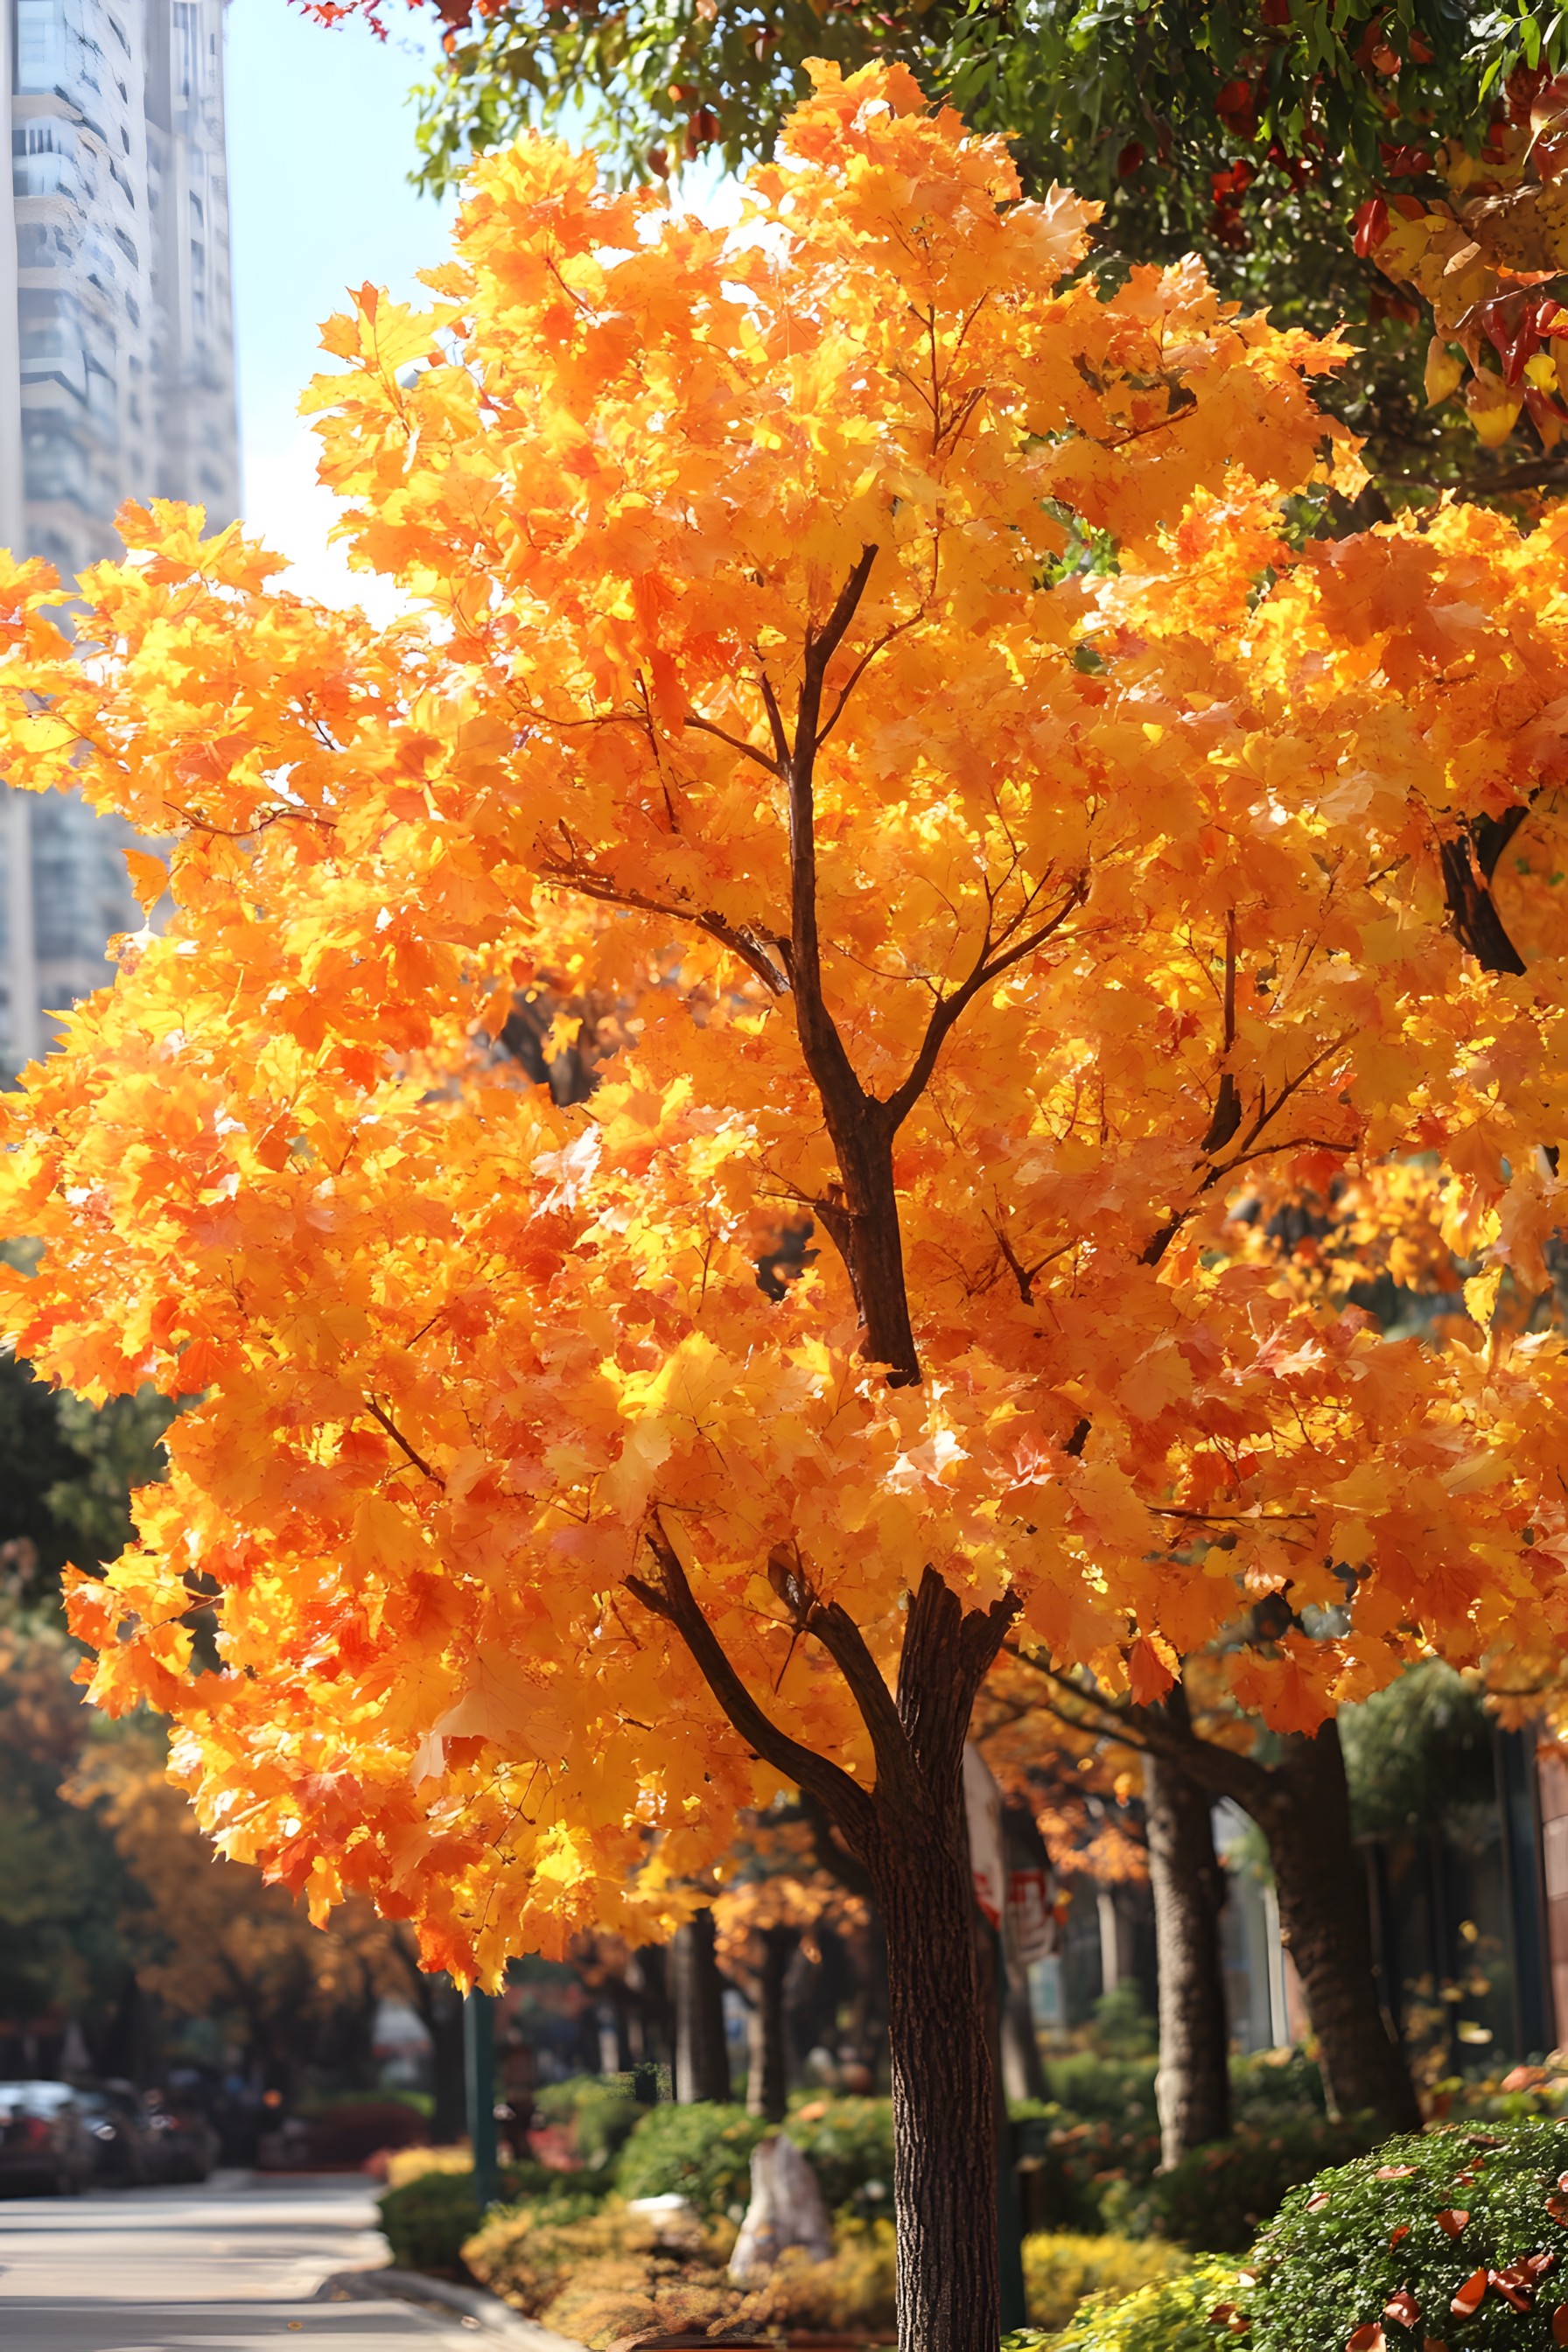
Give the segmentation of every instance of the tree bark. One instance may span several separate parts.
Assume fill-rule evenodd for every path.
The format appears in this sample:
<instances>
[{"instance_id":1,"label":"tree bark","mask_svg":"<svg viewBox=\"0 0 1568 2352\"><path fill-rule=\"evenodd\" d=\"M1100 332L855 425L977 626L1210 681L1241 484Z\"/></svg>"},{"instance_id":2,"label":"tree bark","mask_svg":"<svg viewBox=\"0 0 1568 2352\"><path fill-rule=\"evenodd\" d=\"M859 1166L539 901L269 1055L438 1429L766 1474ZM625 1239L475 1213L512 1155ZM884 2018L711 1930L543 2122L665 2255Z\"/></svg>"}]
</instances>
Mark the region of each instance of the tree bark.
<instances>
[{"instance_id":1,"label":"tree bark","mask_svg":"<svg viewBox=\"0 0 1568 2352\"><path fill-rule=\"evenodd\" d=\"M931 1789L928 1806L878 1839L868 1857L887 1937L889 2048L894 2129L894 2207L898 2241L898 2338L901 2352L994 2352L1000 2330L997 2269L994 2096L991 2055L975 1964L973 1891L961 1776L955 1769L950 1792Z\"/></svg>"},{"instance_id":2,"label":"tree bark","mask_svg":"<svg viewBox=\"0 0 1568 2352\"><path fill-rule=\"evenodd\" d=\"M971 1916L973 1900L963 1786L963 1754L975 1696L1018 1610L1016 1595L968 1613L935 1570L927 1569L906 1610L896 1695L847 1612L816 1597L799 1562L778 1583L802 1630L816 1636L838 1667L867 1724L877 1769L872 1789L775 1726L734 1668L694 1595L679 1555L655 1516L643 1531L659 1581L629 1577L626 1590L680 1634L721 1706L747 1744L824 1809L869 1876L884 1924L888 1957L898 2262L898 2337L900 2352L994 2352L1000 2330L993 2066L976 1976Z\"/></svg>"},{"instance_id":3,"label":"tree bark","mask_svg":"<svg viewBox=\"0 0 1568 2352\"><path fill-rule=\"evenodd\" d=\"M1158 1955L1159 2063L1155 2082L1163 2167L1171 2167L1197 2147L1229 2137L1231 2126L1227 2021L1219 1931L1226 1881L1213 1841L1212 1798L1171 1759L1150 1753L1144 1761L1145 1816Z\"/></svg>"},{"instance_id":4,"label":"tree bark","mask_svg":"<svg viewBox=\"0 0 1568 2352\"><path fill-rule=\"evenodd\" d=\"M677 1931L671 1948L672 1997L675 2019L675 2098L679 2103L727 2102L731 2095L721 1979L715 1956L715 1924L711 1911L704 1908Z\"/></svg>"},{"instance_id":5,"label":"tree bark","mask_svg":"<svg viewBox=\"0 0 1568 2352\"><path fill-rule=\"evenodd\" d=\"M1261 1801L1249 1807L1268 1838L1278 1889L1282 1936L1299 1973L1316 2036L1329 2112L1335 2116L1370 2113L1390 2131L1418 2131L1421 2115L1405 2061L1377 1998L1366 1885L1352 1841L1349 1791L1337 1724L1331 1718L1313 1738L1290 1737Z\"/></svg>"},{"instance_id":6,"label":"tree bark","mask_svg":"<svg viewBox=\"0 0 1568 2352\"><path fill-rule=\"evenodd\" d=\"M797 1929L780 1925L762 1931L763 1954L749 2023L748 2113L772 2122L784 2122L787 2113L787 2054L784 2010L784 1986L790 1962L800 1938Z\"/></svg>"}]
</instances>

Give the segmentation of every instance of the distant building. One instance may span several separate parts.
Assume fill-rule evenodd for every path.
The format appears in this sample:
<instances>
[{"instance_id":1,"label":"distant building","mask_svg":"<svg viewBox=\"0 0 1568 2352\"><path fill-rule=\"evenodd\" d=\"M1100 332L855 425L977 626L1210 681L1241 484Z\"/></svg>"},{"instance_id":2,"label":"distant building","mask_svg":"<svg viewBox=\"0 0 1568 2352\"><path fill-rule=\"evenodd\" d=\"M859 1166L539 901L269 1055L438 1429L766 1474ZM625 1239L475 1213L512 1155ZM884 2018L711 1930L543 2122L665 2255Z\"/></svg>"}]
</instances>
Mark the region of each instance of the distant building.
<instances>
[{"instance_id":1,"label":"distant building","mask_svg":"<svg viewBox=\"0 0 1568 2352\"><path fill-rule=\"evenodd\" d=\"M67 577L119 548L112 519L123 500L172 497L204 504L212 526L235 517L238 483L224 106L224 0L10 0L0 11L13 189L9 228L0 217L0 544L50 561ZM49 1043L48 1013L104 982L107 939L141 922L120 854L125 835L70 798L5 793L0 800L0 1072L12 1071Z\"/></svg>"}]
</instances>

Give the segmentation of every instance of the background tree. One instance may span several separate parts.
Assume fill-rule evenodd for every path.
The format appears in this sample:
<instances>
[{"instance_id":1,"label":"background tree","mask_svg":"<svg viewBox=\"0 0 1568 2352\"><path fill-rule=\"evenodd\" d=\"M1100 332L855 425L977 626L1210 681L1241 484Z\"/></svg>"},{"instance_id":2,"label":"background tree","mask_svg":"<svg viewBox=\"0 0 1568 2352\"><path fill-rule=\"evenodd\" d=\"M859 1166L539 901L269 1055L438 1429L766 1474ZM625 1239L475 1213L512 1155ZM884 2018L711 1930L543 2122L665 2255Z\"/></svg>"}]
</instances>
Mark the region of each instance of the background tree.
<instances>
[{"instance_id":1,"label":"background tree","mask_svg":"<svg viewBox=\"0 0 1568 2352\"><path fill-rule=\"evenodd\" d=\"M820 1964L820 1934L826 1928L864 1930L868 1923L868 1904L817 1863L812 1831L804 1819L780 1819L777 1808L742 1817L723 1889L714 1903L718 1965L746 2000L750 2014L747 2108L752 2114L782 2123L787 2111L789 2079L785 1990L791 1963L801 1949Z\"/></svg>"},{"instance_id":2,"label":"background tree","mask_svg":"<svg viewBox=\"0 0 1568 2352\"><path fill-rule=\"evenodd\" d=\"M90 666L57 630L47 570L16 566L0 583L6 775L78 788L171 843L172 929L133 950L6 1112L5 1214L46 1244L37 1276L5 1286L24 1349L80 1391L205 1391L171 1433L171 1481L138 1502L139 1545L72 1593L100 1703L174 1713L177 1766L227 1847L328 1909L347 1892L417 1922L426 1959L466 1973L599 1925L640 1942L720 1854L739 1806L801 1788L868 1872L888 1934L902 2341L925 2352L991 2351L996 2333L991 2084L976 1989L960 1771L974 1696L1009 1634L1149 1709L1236 1615L1280 1596L1279 1640L1220 1664L1237 1701L1293 1738L1429 1648L1459 1664L1568 1634L1559 1357L1481 1320L1504 1267L1536 1265L1556 1215L1542 1143L1565 1118L1556 814L1568 666L1561 537L1467 508L1332 543L1292 544L1288 505L1342 447L1301 383L1335 355L1225 309L1196 270L1082 280L1083 205L1018 203L1012 165L893 72L821 80L739 233L679 220L543 143L482 167L431 310L413 318L366 289L331 335L344 368L315 394L350 545L398 580L409 609L387 630L268 587L273 561L234 530L204 545L182 509L123 518L132 554L85 581ZM1463 1294L1475 1345L1427 1349L1289 1286L1227 1213L1243 1185L1303 1190L1419 1150L1446 1172L1489 1266ZM585 1105L564 1105L469 1046L545 965L636 1005L636 1046ZM1471 951L1494 887L1476 840L1507 817L1519 873L1516 970ZM755 1268L784 1201L826 1236L818 1263L772 1299ZM191 1618L212 1612L224 1672L193 1673Z\"/></svg>"},{"instance_id":3,"label":"background tree","mask_svg":"<svg viewBox=\"0 0 1568 2352\"><path fill-rule=\"evenodd\" d=\"M107 1827L122 1867L123 1932L139 1956L138 1982L173 2017L226 2020L234 2031L245 2071L292 2099L312 2063L353 2082L368 2076L376 2004L384 1993L405 1994L409 1972L392 1927L362 1901L341 1906L327 1927L312 1926L301 1899L215 1851L179 1790L170 1782L163 1731L122 1727L115 1738L95 1739L79 1757L64 1792L68 1801Z\"/></svg>"},{"instance_id":4,"label":"background tree","mask_svg":"<svg viewBox=\"0 0 1568 2352\"><path fill-rule=\"evenodd\" d=\"M1194 252L1228 295L1320 334L1349 322L1358 349L1331 399L1363 436L1384 496L1421 501L1456 482L1482 496L1558 479L1555 385L1550 355L1533 378L1521 373L1539 344L1521 315L1539 290L1526 278L1486 285L1504 308L1488 313L1477 261L1459 282L1439 275L1471 233L1453 215L1489 215L1497 199L1556 169L1529 117L1537 89L1568 56L1561 13L1521 0L1505 9L1385 0L1231 0L1217 7L1185 0L1067 0L866 7L777 0L416 0L445 26L445 64L422 97L419 177L433 189L449 186L470 159L532 123L581 122L621 173L666 174L710 155L732 170L772 152L783 119L808 88L807 60L903 62L979 130L1010 133L1025 184L1037 193L1057 180L1104 204L1094 260L1110 273ZM1483 428L1482 451L1463 415L1441 406L1455 383L1447 359L1428 362L1425 308L1409 289L1415 279L1475 348L1470 420ZM388 0L298 0L328 25L355 12L382 26ZM1527 128L1477 174L1475 152L1511 111ZM1489 456L1528 401L1534 450ZM1506 258L1550 276L1514 231ZM1506 245L1507 205L1479 237Z\"/></svg>"}]
</instances>

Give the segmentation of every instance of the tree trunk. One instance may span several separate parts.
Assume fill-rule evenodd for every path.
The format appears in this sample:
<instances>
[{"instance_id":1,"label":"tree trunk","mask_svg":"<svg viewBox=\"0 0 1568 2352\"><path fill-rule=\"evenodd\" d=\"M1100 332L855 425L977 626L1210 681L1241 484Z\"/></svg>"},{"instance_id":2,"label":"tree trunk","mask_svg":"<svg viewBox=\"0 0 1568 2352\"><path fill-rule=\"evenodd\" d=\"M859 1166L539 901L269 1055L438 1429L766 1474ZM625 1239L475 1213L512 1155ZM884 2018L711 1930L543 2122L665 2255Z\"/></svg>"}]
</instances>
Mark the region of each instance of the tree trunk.
<instances>
[{"instance_id":1,"label":"tree trunk","mask_svg":"<svg viewBox=\"0 0 1568 2352\"><path fill-rule=\"evenodd\" d=\"M762 1931L763 1955L749 2024L748 2113L781 2124L787 2114L787 2060L784 1993L790 1962L800 1937L796 1929L780 1925Z\"/></svg>"},{"instance_id":2,"label":"tree trunk","mask_svg":"<svg viewBox=\"0 0 1568 2352\"><path fill-rule=\"evenodd\" d=\"M956 1760L949 1790L931 1789L923 1812L882 1826L884 1833L868 1857L887 1939L894 2147L894 2205L898 2241L898 2340L902 2352L994 2352L1000 2333L995 2207L996 2186L993 2071L975 1966L972 1885L960 1769Z\"/></svg>"},{"instance_id":3,"label":"tree trunk","mask_svg":"<svg viewBox=\"0 0 1568 2352\"><path fill-rule=\"evenodd\" d=\"M1158 1955L1159 2063L1155 2084L1163 2166L1169 2168L1198 2146L1227 2137L1231 2129L1227 2023L1219 1932L1226 1882L1213 1843L1212 1797L1170 1759L1148 1752L1144 1766L1146 1826Z\"/></svg>"},{"instance_id":4,"label":"tree trunk","mask_svg":"<svg viewBox=\"0 0 1568 2352\"><path fill-rule=\"evenodd\" d=\"M711 1910L703 1908L678 1930L672 1943L670 1974L675 2022L675 2097L679 2103L727 2102L731 2095L721 1979L715 1955L715 1925Z\"/></svg>"},{"instance_id":5,"label":"tree trunk","mask_svg":"<svg viewBox=\"0 0 1568 2352\"><path fill-rule=\"evenodd\" d=\"M976 1694L1021 1604L1014 1595L969 1612L934 1569L927 1567L905 1612L896 1695L848 1612L816 1596L794 1553L784 1554L775 1590L837 1664L867 1726L877 1769L872 1788L773 1724L730 1661L695 1596L679 1557L655 1515L643 1530L659 1580L627 1577L627 1591L677 1629L729 1719L751 1748L821 1804L870 1877L884 1923L888 1955L898 2261L898 2334L900 2352L994 2352L1000 2332L996 2226L996 2158L991 2059L977 1983L971 1921L973 1901L962 1759Z\"/></svg>"},{"instance_id":6,"label":"tree trunk","mask_svg":"<svg viewBox=\"0 0 1568 2352\"><path fill-rule=\"evenodd\" d=\"M1338 1727L1331 1718L1311 1739L1294 1735L1283 1742L1284 1755L1269 1775L1268 1796L1249 1807L1268 1838L1277 1884L1282 1935L1301 1981L1316 2038L1329 2112L1338 2117L1369 2113L1388 2131L1417 2131L1422 2119L1406 2063L1377 1999L1365 1883L1352 1841L1349 1794Z\"/></svg>"}]
</instances>

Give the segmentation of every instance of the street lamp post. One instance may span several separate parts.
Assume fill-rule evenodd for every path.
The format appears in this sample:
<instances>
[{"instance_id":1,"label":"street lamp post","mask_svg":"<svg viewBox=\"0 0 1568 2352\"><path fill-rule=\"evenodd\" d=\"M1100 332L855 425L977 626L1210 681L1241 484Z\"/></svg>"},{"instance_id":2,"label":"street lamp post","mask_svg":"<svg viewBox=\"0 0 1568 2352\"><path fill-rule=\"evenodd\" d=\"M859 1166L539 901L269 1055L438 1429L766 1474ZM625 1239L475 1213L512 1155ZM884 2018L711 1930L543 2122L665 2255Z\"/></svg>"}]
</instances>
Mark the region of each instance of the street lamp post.
<instances>
[{"instance_id":1,"label":"street lamp post","mask_svg":"<svg viewBox=\"0 0 1568 2352\"><path fill-rule=\"evenodd\" d=\"M495 2109L494 1997L475 1987L465 1998L465 2050L468 2119L473 2162L473 2187L476 2204L481 2216L498 2199L499 2184Z\"/></svg>"}]
</instances>

